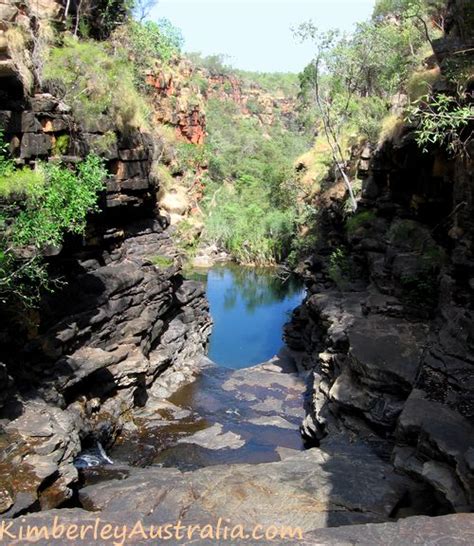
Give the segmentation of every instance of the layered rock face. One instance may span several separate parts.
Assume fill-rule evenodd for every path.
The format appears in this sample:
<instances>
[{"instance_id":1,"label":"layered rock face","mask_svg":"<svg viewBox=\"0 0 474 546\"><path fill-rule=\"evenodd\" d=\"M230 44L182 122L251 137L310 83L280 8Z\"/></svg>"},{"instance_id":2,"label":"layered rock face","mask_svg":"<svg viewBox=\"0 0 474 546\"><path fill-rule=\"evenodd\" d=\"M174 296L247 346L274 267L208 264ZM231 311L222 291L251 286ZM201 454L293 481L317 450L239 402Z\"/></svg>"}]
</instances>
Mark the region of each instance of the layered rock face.
<instances>
[{"instance_id":1,"label":"layered rock face","mask_svg":"<svg viewBox=\"0 0 474 546\"><path fill-rule=\"evenodd\" d=\"M367 441L400 472L408 475L432 489L439 511L470 511L474 501L474 436L473 281L474 275L473 232L473 143L462 157L450 158L441 151L423 155L418 149L411 129L405 128L402 134L387 141L373 154L368 171L364 165L365 179L358 213L345 227L340 199L327 201L320 221L327 246L306 263L309 289L306 301L295 313L287 331L288 344L299 352L303 366L313 370L313 388L302 430L310 442L323 443L342 428ZM435 44L440 64L452 52L450 44L460 47L462 38L453 27L447 40ZM451 8L463 7L454 1Z\"/></svg>"},{"instance_id":2,"label":"layered rock face","mask_svg":"<svg viewBox=\"0 0 474 546\"><path fill-rule=\"evenodd\" d=\"M243 116L257 118L259 122L262 126L270 126L275 124L276 120L276 113L288 127L293 123L296 116L296 108L297 102L294 97L287 97L282 93L276 96L269 93L256 84L247 84L241 79L233 75L227 74L207 74L207 88L205 94L206 98L216 98L222 101L231 100L238 106L240 111Z\"/></svg>"},{"instance_id":3,"label":"layered rock face","mask_svg":"<svg viewBox=\"0 0 474 546\"><path fill-rule=\"evenodd\" d=\"M148 74L146 83L154 89L156 109L154 113L156 122L170 124L175 127L177 136L190 143L197 144L203 144L205 137L206 116L205 116L203 98L197 85L192 83L192 77L195 70L187 60L181 59L172 62L171 66L157 72Z\"/></svg>"},{"instance_id":4,"label":"layered rock face","mask_svg":"<svg viewBox=\"0 0 474 546\"><path fill-rule=\"evenodd\" d=\"M138 131L121 134L107 118L100 118L86 126L73 117L68 106L47 93L30 94L19 65L5 48L4 53L10 69L1 73L2 109L0 116L11 151L19 165L33 165L40 160L60 160L72 166L92 151L98 151L106 158L110 176L101 203L101 212L90 218L85 236L66 240L63 247L47 249L50 273L61 280L56 291L43 299L32 327L26 327L28 317L20 317L21 327L5 318L2 322L0 365L1 441L8 449L2 450L0 488L0 514L14 515L26 510L58 506L72 496L77 475L72 461L83 447L96 441L111 442L124 425L133 428L133 409L145 405L156 379L167 369L187 369L203 354L210 327L210 319L202 285L182 279L176 252L168 235L166 218L160 216L156 201L157 186L150 172L153 160L160 157L162 142ZM6 32L22 20L25 30L33 15L25 6L10 2L1 6L2 29Z\"/></svg>"}]
</instances>

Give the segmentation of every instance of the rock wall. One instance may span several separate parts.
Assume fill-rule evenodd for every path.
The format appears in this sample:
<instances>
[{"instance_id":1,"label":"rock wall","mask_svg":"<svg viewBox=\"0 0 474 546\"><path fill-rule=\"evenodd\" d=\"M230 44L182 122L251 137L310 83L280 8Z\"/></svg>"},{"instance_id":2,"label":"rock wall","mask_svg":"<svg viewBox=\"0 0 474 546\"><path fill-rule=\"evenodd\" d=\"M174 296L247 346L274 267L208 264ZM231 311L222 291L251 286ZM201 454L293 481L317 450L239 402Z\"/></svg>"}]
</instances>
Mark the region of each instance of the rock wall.
<instances>
[{"instance_id":1,"label":"rock wall","mask_svg":"<svg viewBox=\"0 0 474 546\"><path fill-rule=\"evenodd\" d=\"M147 75L147 84L153 88L155 99L154 117L157 122L171 125L175 128L177 136L187 142L200 145L204 143L206 120L204 108L204 100L197 85L192 83L192 78L195 71L190 62L184 59L173 60L171 65Z\"/></svg>"},{"instance_id":2,"label":"rock wall","mask_svg":"<svg viewBox=\"0 0 474 546\"><path fill-rule=\"evenodd\" d=\"M18 164L33 166L38 161L61 161L72 166L93 150L106 158L110 176L101 199L101 212L90 218L85 236L67 238L62 248L49 248L47 257L51 274L63 281L55 292L44 297L39 310L32 317L24 316L13 322L11 315L3 316L0 337L0 442L3 448L0 457L0 513L10 516L33 510L59 506L73 496L78 477L73 461L82 448L98 440L107 446L123 427L133 428L133 409L144 405L154 395L152 387L164 371L176 371L175 384L203 354L210 328L208 308L202 285L181 277L179 259L168 234L166 218L161 216L156 203L157 183L151 172L152 162L161 156L163 142L138 131L121 134L108 118L99 118L87 126L74 118L68 106L50 94L42 92L37 82L30 88L24 71L32 50L26 50L20 65L8 46L3 48L0 75L2 99L0 117L10 149ZM4 34L21 24L26 31L31 29L34 13L24 3L2 2L0 28Z\"/></svg>"},{"instance_id":3,"label":"rock wall","mask_svg":"<svg viewBox=\"0 0 474 546\"><path fill-rule=\"evenodd\" d=\"M474 357L474 289L473 218L474 211L473 146L470 142L464 156L453 159L439 150L424 155L417 147L412 129L405 127L401 134L388 140L374 152L365 176L358 212L346 224L341 198L323 197L319 225L324 242L306 263L308 295L302 306L296 310L286 332L287 342L299 355L303 367L312 370L313 380L307 415L301 430L309 443L322 444L341 428L369 443L399 471L424 484L432 491L434 513L472 510L474 499ZM443 68L443 59L460 46L460 37L451 35L436 44L436 51L444 51L438 59Z\"/></svg>"},{"instance_id":4,"label":"rock wall","mask_svg":"<svg viewBox=\"0 0 474 546\"><path fill-rule=\"evenodd\" d=\"M282 93L276 96L267 92L256 84L247 84L240 78L230 74L205 73L204 76L207 81L207 87L204 94L207 99L212 98L216 98L222 101L231 100L238 106L242 115L246 117L253 117L257 119L262 126L270 126L275 124L277 116L288 126L294 124L297 114L297 101L295 97L287 97Z\"/></svg>"}]
</instances>

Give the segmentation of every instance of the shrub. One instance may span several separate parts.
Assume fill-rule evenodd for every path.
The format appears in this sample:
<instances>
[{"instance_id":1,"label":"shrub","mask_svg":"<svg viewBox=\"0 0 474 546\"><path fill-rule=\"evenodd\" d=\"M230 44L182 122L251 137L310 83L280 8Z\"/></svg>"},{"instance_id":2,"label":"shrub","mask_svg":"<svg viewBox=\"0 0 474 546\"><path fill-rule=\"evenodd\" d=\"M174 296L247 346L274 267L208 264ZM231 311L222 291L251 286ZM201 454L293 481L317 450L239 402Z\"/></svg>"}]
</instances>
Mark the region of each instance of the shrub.
<instances>
[{"instance_id":1,"label":"shrub","mask_svg":"<svg viewBox=\"0 0 474 546\"><path fill-rule=\"evenodd\" d=\"M191 60L194 65L207 70L213 75L224 75L230 73L230 67L226 63L228 59L227 55L220 54L205 56L198 52L192 52L187 54L187 57Z\"/></svg>"},{"instance_id":2,"label":"shrub","mask_svg":"<svg viewBox=\"0 0 474 546\"><path fill-rule=\"evenodd\" d=\"M396 142L400 137L405 127L404 120L398 116L394 114L390 114L382 120L380 129L379 134L378 144L381 145L385 142L391 140Z\"/></svg>"},{"instance_id":3,"label":"shrub","mask_svg":"<svg viewBox=\"0 0 474 546\"><path fill-rule=\"evenodd\" d=\"M274 126L266 128L265 135L257 119L243 117L234 102L211 99L208 103L207 118L209 134L206 155L209 165L209 179L206 184L203 206L205 214L204 238L223 247L237 260L243 263L261 264L274 263L285 258L291 250L291 245L297 233L299 210L298 195L299 187L294 178L293 161L308 145L307 136L292 134L286 131L278 121Z\"/></svg>"},{"instance_id":4,"label":"shrub","mask_svg":"<svg viewBox=\"0 0 474 546\"><path fill-rule=\"evenodd\" d=\"M53 86L57 87L63 98L73 109L76 119L81 120L86 124L93 124L102 115L110 116L114 122L122 131L147 125L148 108L144 100L139 94L135 85L133 65L128 61L123 50L109 51L106 43L100 43L89 40L81 41L71 38L66 38L62 47L52 48L44 67L44 78Z\"/></svg>"},{"instance_id":5,"label":"shrub","mask_svg":"<svg viewBox=\"0 0 474 546\"><path fill-rule=\"evenodd\" d=\"M65 155L69 149L70 139L69 135L59 135L56 139L54 143L52 151L55 156Z\"/></svg>"},{"instance_id":6,"label":"shrub","mask_svg":"<svg viewBox=\"0 0 474 546\"><path fill-rule=\"evenodd\" d=\"M162 255L158 255L151 258L150 259L151 263L157 267L160 268L164 269L173 266L174 262L173 258L166 256Z\"/></svg>"},{"instance_id":7,"label":"shrub","mask_svg":"<svg viewBox=\"0 0 474 546\"><path fill-rule=\"evenodd\" d=\"M156 187L161 189L168 190L173 186L174 179L168 167L162 164L158 161L154 161L152 165L150 175L155 184Z\"/></svg>"},{"instance_id":8,"label":"shrub","mask_svg":"<svg viewBox=\"0 0 474 546\"><path fill-rule=\"evenodd\" d=\"M25 166L25 168L13 170L0 175L0 197L5 198L10 198L14 196L18 197L32 195L40 190L40 189L45 183L45 174L43 168L38 168L33 171Z\"/></svg>"},{"instance_id":9,"label":"shrub","mask_svg":"<svg viewBox=\"0 0 474 546\"><path fill-rule=\"evenodd\" d=\"M408 110L408 120L417 126L415 134L417 142L423 152L428 152L431 146L444 147L454 155L463 153L466 142L470 139L470 134L464 135L463 131L474 121L474 106L470 103L465 104L459 98L450 96L441 93L435 96L428 97L426 101L421 101Z\"/></svg>"},{"instance_id":10,"label":"shrub","mask_svg":"<svg viewBox=\"0 0 474 546\"><path fill-rule=\"evenodd\" d=\"M312 193L316 193L320 191L322 183L328 176L333 163L332 155L330 147L326 140L322 137L317 137L312 149L301 156L297 159L296 164L297 170L301 171L301 183Z\"/></svg>"},{"instance_id":11,"label":"shrub","mask_svg":"<svg viewBox=\"0 0 474 546\"><path fill-rule=\"evenodd\" d=\"M4 199L0 206L0 300L4 303L18 301L24 305L31 306L37 302L42 289L51 289L51 284L42 255L45 248L50 245L57 246L61 244L65 233L82 234L85 230L87 213L97 210L98 192L102 190L106 173L101 160L95 156L90 156L77 166L76 173L58 163L40 164L35 171L24 168L20 170L13 168L0 178L1 195ZM0 159L0 165L5 160Z\"/></svg>"},{"instance_id":12,"label":"shrub","mask_svg":"<svg viewBox=\"0 0 474 546\"><path fill-rule=\"evenodd\" d=\"M142 22L132 21L118 31L115 40L121 42L122 46L126 48L132 57L135 67L145 72L154 67L157 60L161 61L166 64L173 58L179 55L183 42L183 38L181 32L166 19L161 19L157 21L148 21Z\"/></svg>"},{"instance_id":13,"label":"shrub","mask_svg":"<svg viewBox=\"0 0 474 546\"><path fill-rule=\"evenodd\" d=\"M89 156L79 164L76 173L60 164L44 164L39 168L44 171L44 183L35 187L29 193L20 213L15 217L10 236L12 241L16 247L33 245L40 250L47 245L60 245L65 232L80 234L84 233L87 213L97 210L97 193L103 189L104 179L106 174L101 160L96 156Z\"/></svg>"},{"instance_id":14,"label":"shrub","mask_svg":"<svg viewBox=\"0 0 474 546\"><path fill-rule=\"evenodd\" d=\"M350 278L351 267L345 250L341 248L336 248L331 254L329 258L328 273L330 278L341 291L347 288Z\"/></svg>"}]
</instances>

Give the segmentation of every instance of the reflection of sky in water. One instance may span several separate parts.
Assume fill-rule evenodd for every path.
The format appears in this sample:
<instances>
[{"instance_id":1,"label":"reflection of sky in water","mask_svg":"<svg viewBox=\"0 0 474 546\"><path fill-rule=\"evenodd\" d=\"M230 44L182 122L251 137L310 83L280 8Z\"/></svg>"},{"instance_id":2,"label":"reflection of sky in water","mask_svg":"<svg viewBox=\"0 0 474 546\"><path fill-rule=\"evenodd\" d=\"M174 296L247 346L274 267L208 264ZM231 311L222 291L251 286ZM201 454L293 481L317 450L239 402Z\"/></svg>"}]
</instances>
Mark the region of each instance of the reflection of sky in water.
<instances>
[{"instance_id":1,"label":"reflection of sky in water","mask_svg":"<svg viewBox=\"0 0 474 546\"><path fill-rule=\"evenodd\" d=\"M207 294L214 323L209 350L209 357L218 364L233 368L242 368L262 362L274 356L282 346L282 327L289 320L289 314L301 301L304 295L304 289L301 284L295 280L284 283L274 276L274 272L263 269L253 269L234 266L224 266L209 270L207 278Z\"/></svg>"}]
</instances>

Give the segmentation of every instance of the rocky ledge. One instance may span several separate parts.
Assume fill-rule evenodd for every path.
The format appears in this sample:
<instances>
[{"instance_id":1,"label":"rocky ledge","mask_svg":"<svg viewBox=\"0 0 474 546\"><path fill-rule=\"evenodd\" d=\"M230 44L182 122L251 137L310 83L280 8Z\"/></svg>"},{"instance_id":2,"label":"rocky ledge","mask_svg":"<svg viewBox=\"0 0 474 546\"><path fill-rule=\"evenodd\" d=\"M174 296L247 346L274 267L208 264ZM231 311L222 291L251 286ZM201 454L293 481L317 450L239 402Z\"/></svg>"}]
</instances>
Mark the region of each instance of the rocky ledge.
<instances>
[{"instance_id":1,"label":"rocky ledge","mask_svg":"<svg viewBox=\"0 0 474 546\"><path fill-rule=\"evenodd\" d=\"M294 543L303 545L372 546L404 546L408 544L421 544L442 546L463 545L471 545L474 539L474 519L465 513L433 518L420 516L407 518L398 522L359 525L322 529L302 533L302 539L293 539ZM21 521L24 526L43 528L43 536L35 540L35 544L42 545L63 544L67 526L82 525L93 529L97 524L98 514L76 509L65 509L26 516ZM98 531L104 530L104 536L110 536L110 529L107 529L107 523L111 525L113 530L117 525L119 536L125 524L130 534L137 522L134 516L114 514L99 520ZM201 533L209 537L210 529L197 524L190 538L187 538L187 529L179 531L184 538L179 543L184 545L197 544L209 546L216 544L217 529L212 530L214 534L212 539L200 538ZM265 543L261 540L253 541L249 538L244 540L225 540L230 545L246 544L255 545ZM138 531L126 544L149 544ZM93 537L93 532L88 531L81 543L87 546L99 544ZM53 533L55 517L57 524L64 525L63 535L59 538ZM20 527L13 522L8 531L13 538L18 536ZM275 538L271 544L289 544L288 536L283 540ZM149 524L143 528L145 533L150 533ZM231 530L233 522L228 525ZM77 530L72 527L74 535ZM44 538L45 533L49 538Z\"/></svg>"},{"instance_id":2,"label":"rocky ledge","mask_svg":"<svg viewBox=\"0 0 474 546\"><path fill-rule=\"evenodd\" d=\"M416 510L409 498L412 493L421 499L425 491L409 478L397 475L392 466L378 455L369 443L342 433L327 438L317 447L305 450L299 441L297 422L301 419L307 374L299 372L287 353L265 364L238 371L223 371L204 361L197 382L181 386L168 401L151 398L142 409L134 412L135 434L139 434L139 443L134 443L133 430L127 429L123 434L127 437L110 452L116 464L84 470L85 486L79 492L77 501L82 509L52 510L18 519L14 522L51 525L55 515L64 523L85 524L98 517L103 522L118 523L132 526L139 520L146 527L178 522L185 526L212 524L220 519L241 526L247 534L257 525L299 528L303 534L303 544L318 540L321 528L356 525L355 537L364 537L364 529L375 541L392 532L394 518L411 514ZM431 520L420 518L402 527L415 536L432 525ZM322 535L329 545L339 537L337 529ZM387 527L365 526L369 523L386 522ZM258 457L263 462L256 464L238 464L234 461L258 462ZM205 540L196 540L192 543L207 544ZM469 529L470 522L461 522Z\"/></svg>"},{"instance_id":3,"label":"rocky ledge","mask_svg":"<svg viewBox=\"0 0 474 546\"><path fill-rule=\"evenodd\" d=\"M132 408L144 405L155 381L165 369L172 368L176 374L182 367L193 368L193 362L202 353L210 328L210 321L202 284L182 279L171 257L169 268L154 266L148 257L166 253L167 234L154 222L147 226L135 227L135 234L127 239L107 265L89 260L81 263L82 271L54 299L54 315L43 333L29 342L22 366L14 369L9 365L9 372L13 379L12 392L2 411L4 431L3 440L10 448L2 452L1 465L10 472L2 472L0 512L15 514L25 510L53 508L71 497L78 476L72 462L82 447L98 440L108 446L131 417Z\"/></svg>"}]
</instances>

